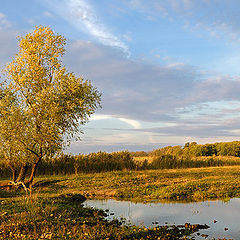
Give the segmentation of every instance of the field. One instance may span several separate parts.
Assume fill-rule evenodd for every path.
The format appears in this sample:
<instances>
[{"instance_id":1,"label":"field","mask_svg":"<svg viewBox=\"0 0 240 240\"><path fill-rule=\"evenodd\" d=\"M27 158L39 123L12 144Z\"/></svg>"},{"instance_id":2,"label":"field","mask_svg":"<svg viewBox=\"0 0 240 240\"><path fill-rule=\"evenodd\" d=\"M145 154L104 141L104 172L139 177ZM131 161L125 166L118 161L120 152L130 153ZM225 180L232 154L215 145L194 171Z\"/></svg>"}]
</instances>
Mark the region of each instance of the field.
<instances>
[{"instance_id":1,"label":"field","mask_svg":"<svg viewBox=\"0 0 240 240\"><path fill-rule=\"evenodd\" d=\"M95 240L117 239L121 240L128 239L179 239L186 236L204 226L199 225L173 226L159 226L151 229L142 227L130 226L122 226L120 221L117 220L107 221L103 218L108 214L105 212L88 208L84 208L81 204L82 199L78 195L74 194L72 195L61 195L57 197L49 196L44 198L42 197L34 197L30 200L23 197L14 198L1 200L0 229L0 239L59 239L97 239Z\"/></svg>"},{"instance_id":2,"label":"field","mask_svg":"<svg viewBox=\"0 0 240 240\"><path fill-rule=\"evenodd\" d=\"M80 193L88 197L95 198L116 198L126 200L140 201L163 200L175 200L198 201L208 199L213 199L239 197L240 195L240 166L226 166L224 167L196 168L186 169L145 170L143 171L118 171L98 173L83 174L64 176L39 177L35 180L39 182L38 192L42 194L46 191L50 191L56 194L60 192L67 193ZM43 182L47 182L50 184L45 187Z\"/></svg>"},{"instance_id":3,"label":"field","mask_svg":"<svg viewBox=\"0 0 240 240\"><path fill-rule=\"evenodd\" d=\"M234 197L240 197L240 166L226 167L196 168L188 169L151 170L139 171L117 171L101 173L94 173L73 175L41 177L36 177L31 196L26 196L25 191L15 192L0 190L0 197L1 210L0 217L0 239L160 239L179 239L198 229L198 225L188 225L180 227L161 226L153 229L133 226L122 226L120 222L115 220L111 222L107 222L104 218L107 213L102 211L81 207L82 197L78 194L82 194L88 198L113 198L137 201L149 201L153 200L166 201L173 201L177 200L186 201L197 201L207 199L228 199Z\"/></svg>"}]
</instances>

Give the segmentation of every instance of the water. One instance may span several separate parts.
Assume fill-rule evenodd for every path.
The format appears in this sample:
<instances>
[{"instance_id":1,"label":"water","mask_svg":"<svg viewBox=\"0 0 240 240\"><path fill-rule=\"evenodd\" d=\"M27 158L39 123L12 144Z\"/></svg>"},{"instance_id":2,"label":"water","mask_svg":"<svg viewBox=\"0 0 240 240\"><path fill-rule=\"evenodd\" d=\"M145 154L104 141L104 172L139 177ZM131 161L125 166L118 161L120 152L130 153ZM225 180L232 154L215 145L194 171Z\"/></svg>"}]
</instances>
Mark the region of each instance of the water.
<instances>
[{"instance_id":1,"label":"water","mask_svg":"<svg viewBox=\"0 0 240 240\"><path fill-rule=\"evenodd\" d=\"M235 198L225 202L220 200L189 203L136 203L128 201L119 201L110 199L106 200L88 200L85 202L85 206L92 207L105 210L109 209L109 213L108 219L118 218L119 219L122 217L126 219L126 223L142 226L154 227L158 224L163 225L167 224L172 225L179 225L187 222L193 224L206 224L211 227L206 230L201 230L200 233L209 235L208 239L216 238L240 239L240 198ZM198 237L195 239L203 239Z\"/></svg>"}]
</instances>

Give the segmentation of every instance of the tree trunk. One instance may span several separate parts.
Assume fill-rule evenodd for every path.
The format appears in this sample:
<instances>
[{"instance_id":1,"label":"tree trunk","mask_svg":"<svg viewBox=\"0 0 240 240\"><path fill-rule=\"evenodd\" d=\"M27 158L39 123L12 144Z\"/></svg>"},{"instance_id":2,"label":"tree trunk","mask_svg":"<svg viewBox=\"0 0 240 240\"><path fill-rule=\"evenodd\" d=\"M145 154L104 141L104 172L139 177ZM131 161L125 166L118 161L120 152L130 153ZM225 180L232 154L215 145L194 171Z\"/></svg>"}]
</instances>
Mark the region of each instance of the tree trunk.
<instances>
[{"instance_id":1,"label":"tree trunk","mask_svg":"<svg viewBox=\"0 0 240 240\"><path fill-rule=\"evenodd\" d=\"M24 163L26 164L23 164L21 168L17 179L16 178L16 182L24 182L26 175L26 173L28 169L28 164Z\"/></svg>"},{"instance_id":2,"label":"tree trunk","mask_svg":"<svg viewBox=\"0 0 240 240\"><path fill-rule=\"evenodd\" d=\"M30 187L31 186L36 173L37 167L41 160L41 157L39 157L37 161L33 163L32 167L31 174L27 182L26 181L26 186Z\"/></svg>"}]
</instances>

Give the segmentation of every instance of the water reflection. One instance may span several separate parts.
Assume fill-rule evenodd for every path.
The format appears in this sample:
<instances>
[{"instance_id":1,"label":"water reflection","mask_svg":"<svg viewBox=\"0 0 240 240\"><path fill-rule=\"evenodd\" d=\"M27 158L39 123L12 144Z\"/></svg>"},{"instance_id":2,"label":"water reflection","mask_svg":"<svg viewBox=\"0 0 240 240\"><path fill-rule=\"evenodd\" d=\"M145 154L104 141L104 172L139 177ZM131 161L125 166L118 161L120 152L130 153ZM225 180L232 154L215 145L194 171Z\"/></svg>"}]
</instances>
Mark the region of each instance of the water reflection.
<instances>
[{"instance_id":1,"label":"water reflection","mask_svg":"<svg viewBox=\"0 0 240 240\"><path fill-rule=\"evenodd\" d=\"M125 217L127 223L143 226L154 226L157 224L161 225L168 224L183 224L187 222L194 224L206 224L210 226L210 229L201 231L201 233L208 234L210 239L215 238L224 238L240 239L240 199L234 198L227 202L219 201L221 200L213 201L208 201L193 203L146 203L148 204L140 203L135 203L128 201L119 201L110 199L108 200L88 200L85 202L85 206L89 206L105 210L109 208L109 213L114 213L114 215L109 214L108 219Z\"/></svg>"}]
</instances>

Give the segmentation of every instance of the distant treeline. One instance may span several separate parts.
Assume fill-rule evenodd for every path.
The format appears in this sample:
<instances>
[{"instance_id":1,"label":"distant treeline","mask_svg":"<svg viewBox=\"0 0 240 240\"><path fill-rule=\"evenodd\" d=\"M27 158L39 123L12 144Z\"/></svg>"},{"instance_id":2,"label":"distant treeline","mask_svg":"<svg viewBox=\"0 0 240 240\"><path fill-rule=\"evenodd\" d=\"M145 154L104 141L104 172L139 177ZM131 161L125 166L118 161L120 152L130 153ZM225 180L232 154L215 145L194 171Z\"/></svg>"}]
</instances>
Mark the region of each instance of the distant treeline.
<instances>
[{"instance_id":1,"label":"distant treeline","mask_svg":"<svg viewBox=\"0 0 240 240\"><path fill-rule=\"evenodd\" d=\"M210 144L198 144L195 142L189 143L189 142L184 145L184 147L180 146L169 146L162 148L157 149L150 152L139 151L135 152L131 152L131 154L135 157L155 156L164 155L182 156L187 157L211 156L231 156L240 157L240 141L234 141L232 142L221 142Z\"/></svg>"},{"instance_id":2,"label":"distant treeline","mask_svg":"<svg viewBox=\"0 0 240 240\"><path fill-rule=\"evenodd\" d=\"M240 165L240 141L235 141L231 142L224 142L209 144L198 144L195 142L185 144L184 147L180 146L169 146L162 148L157 149L147 153L148 152L141 151L130 153L136 158L140 157L144 159L145 157L144 165L146 169L163 169L180 168L203 167L225 166L232 165ZM152 157L152 162L147 161L147 157Z\"/></svg>"},{"instance_id":3,"label":"distant treeline","mask_svg":"<svg viewBox=\"0 0 240 240\"><path fill-rule=\"evenodd\" d=\"M236 165L240 165L240 141L236 141L232 142L226 142L210 144L197 144L196 142L186 143L184 147L180 146L172 146L156 149L150 152L146 152L142 151L134 152L123 151L110 153L102 152L86 154L73 155L63 154L57 157L47 161L42 161L37 170L37 175L60 175L84 173L109 171L120 170L133 170L156 169L169 169L180 168L203 167L219 166ZM9 167L5 165L0 165L0 178L9 177L11 172Z\"/></svg>"}]
</instances>

